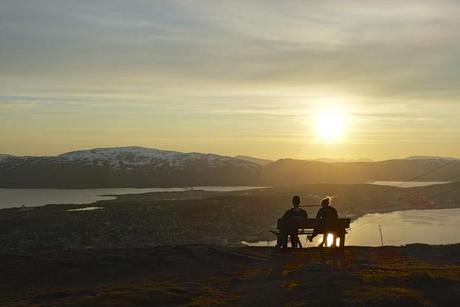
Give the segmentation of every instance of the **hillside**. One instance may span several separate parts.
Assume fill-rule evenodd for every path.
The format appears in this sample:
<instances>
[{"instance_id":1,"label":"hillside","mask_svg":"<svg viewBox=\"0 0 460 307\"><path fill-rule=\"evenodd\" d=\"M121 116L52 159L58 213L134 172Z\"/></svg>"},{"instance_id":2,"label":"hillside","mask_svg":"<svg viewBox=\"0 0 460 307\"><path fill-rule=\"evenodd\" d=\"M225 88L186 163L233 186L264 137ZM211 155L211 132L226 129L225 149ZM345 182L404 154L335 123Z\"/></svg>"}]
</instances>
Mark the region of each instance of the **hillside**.
<instances>
[{"instance_id":1,"label":"hillside","mask_svg":"<svg viewBox=\"0 0 460 307\"><path fill-rule=\"evenodd\" d=\"M460 183L406 189L386 186L358 184L354 185L326 184L261 189L232 192L210 192L191 190L186 192L152 193L119 196L114 200L96 202L91 205L103 209L91 211L68 211L89 205L51 205L33 208L16 208L0 210L0 306L187 306L210 305L239 306L406 306L455 305L460 298L460 245L433 246L417 244L400 247L346 247L344 263L337 267L333 265L332 254L326 253L322 263L319 248L283 251L270 248L239 247L241 240L263 240L274 239L268 231L288 206L293 193L303 195L303 204L317 204L320 197L328 194L335 196L334 205L341 215L359 216L368 212L385 212L404 209L451 208L458 206L460 197Z\"/></svg>"},{"instance_id":2,"label":"hillside","mask_svg":"<svg viewBox=\"0 0 460 307\"><path fill-rule=\"evenodd\" d=\"M325 255L323 265L320 260L320 251L316 248L289 251L281 253L271 248L232 248L209 245L182 245L139 249L89 250L38 253L25 256L0 255L0 305L5 306L195 306L201 305L238 306L455 306L460 299L460 245L433 246L423 245L412 245L401 247L368 248L364 247L346 247L346 263L338 269L332 266L330 253Z\"/></svg>"},{"instance_id":3,"label":"hillside","mask_svg":"<svg viewBox=\"0 0 460 307\"><path fill-rule=\"evenodd\" d=\"M274 162L243 156L231 157L212 154L178 152L139 147L120 147L118 148L101 148L65 153L57 156L35 157L19 157L8 155L0 155L0 187L9 188L79 188L112 187L157 187L218 185L287 186L317 183L365 183L371 181L404 181L429 172L419 180L430 181L460 180L460 160L435 157L414 157L406 159L371 162L329 162L305 160L282 159Z\"/></svg>"},{"instance_id":4,"label":"hillside","mask_svg":"<svg viewBox=\"0 0 460 307\"><path fill-rule=\"evenodd\" d=\"M265 166L261 184L280 185L306 184L317 183L363 183L371 181L406 181L422 174L428 173L419 179L423 181L443 181L448 178L454 180L460 180L460 160L450 160L426 158L428 159L407 159L391 160L372 162L336 162L328 163L317 161L313 161L286 159L282 159Z\"/></svg>"},{"instance_id":5,"label":"hillside","mask_svg":"<svg viewBox=\"0 0 460 307\"><path fill-rule=\"evenodd\" d=\"M103 148L71 152L56 156L42 157L24 157L4 156L0 161L0 187L41 188L51 187L56 188L126 187L188 186L225 185L239 185L250 184L256 181L260 173L260 166L255 163L235 158L211 154L193 153L185 153L138 147L123 147L119 148Z\"/></svg>"},{"instance_id":6,"label":"hillside","mask_svg":"<svg viewBox=\"0 0 460 307\"><path fill-rule=\"evenodd\" d=\"M259 165L264 166L269 164L275 161L271 160L265 159L263 159L247 156L242 155L238 155L234 157L238 159L239 159L253 162Z\"/></svg>"}]
</instances>

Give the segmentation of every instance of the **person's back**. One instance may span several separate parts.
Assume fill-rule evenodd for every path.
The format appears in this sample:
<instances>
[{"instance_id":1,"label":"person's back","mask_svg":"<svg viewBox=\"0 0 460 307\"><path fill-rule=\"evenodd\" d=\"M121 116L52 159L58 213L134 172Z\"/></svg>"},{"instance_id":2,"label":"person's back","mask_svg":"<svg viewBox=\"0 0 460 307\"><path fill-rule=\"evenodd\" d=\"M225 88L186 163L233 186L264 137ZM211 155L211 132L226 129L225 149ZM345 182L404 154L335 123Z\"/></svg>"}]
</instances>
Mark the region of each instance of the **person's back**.
<instances>
[{"instance_id":1,"label":"person's back","mask_svg":"<svg viewBox=\"0 0 460 307\"><path fill-rule=\"evenodd\" d=\"M294 196L292 200L293 208L287 210L284 214L278 221L278 227L280 231L279 238L277 246L282 247L287 247L287 240L288 234L291 238L291 242L294 247L301 244L298 239L297 232L298 228L302 227L308 218L307 212L299 207L300 205L300 196Z\"/></svg>"},{"instance_id":2,"label":"person's back","mask_svg":"<svg viewBox=\"0 0 460 307\"><path fill-rule=\"evenodd\" d=\"M316 216L317 224L312 234L306 238L312 243L313 238L317 236L319 233L323 233L329 229L334 227L334 222L338 219L338 215L337 210L330 205L331 200L329 196L321 200L321 206L322 206L319 210ZM326 236L324 234L323 243L324 244Z\"/></svg>"},{"instance_id":3,"label":"person's back","mask_svg":"<svg viewBox=\"0 0 460 307\"><path fill-rule=\"evenodd\" d=\"M317 214L316 219L321 220L327 221L331 220L335 220L338 218L338 214L336 209L333 207L329 205L328 205L321 208L320 209Z\"/></svg>"},{"instance_id":4,"label":"person's back","mask_svg":"<svg viewBox=\"0 0 460 307\"><path fill-rule=\"evenodd\" d=\"M293 229L297 230L299 227L303 226L307 219L308 219L308 215L306 211L301 208L297 207L295 207L286 211L282 218L283 220L284 218L289 229Z\"/></svg>"}]
</instances>

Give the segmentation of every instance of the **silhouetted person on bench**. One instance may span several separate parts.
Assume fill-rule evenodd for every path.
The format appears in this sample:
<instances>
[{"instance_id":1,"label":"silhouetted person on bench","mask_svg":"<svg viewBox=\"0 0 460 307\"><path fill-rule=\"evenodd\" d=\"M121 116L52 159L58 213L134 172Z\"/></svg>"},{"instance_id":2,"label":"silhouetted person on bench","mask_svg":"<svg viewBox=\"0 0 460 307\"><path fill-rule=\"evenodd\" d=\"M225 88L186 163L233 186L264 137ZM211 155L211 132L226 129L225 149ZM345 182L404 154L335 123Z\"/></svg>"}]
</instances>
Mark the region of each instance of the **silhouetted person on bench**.
<instances>
[{"instance_id":1,"label":"silhouetted person on bench","mask_svg":"<svg viewBox=\"0 0 460 307\"><path fill-rule=\"evenodd\" d=\"M319 233L323 233L323 241L319 246L327 245L327 238L328 230L332 230L328 224L333 224L338 218L338 214L335 208L330 206L331 198L327 197L321 200L321 206L322 206L319 210L316 217L317 222L317 226L314 230L312 234L306 238L312 243L314 237L316 237Z\"/></svg>"},{"instance_id":2,"label":"silhouetted person on bench","mask_svg":"<svg viewBox=\"0 0 460 307\"><path fill-rule=\"evenodd\" d=\"M299 207L300 205L300 196L294 196L292 200L293 208L287 210L283 216L278 220L278 228L280 231L278 238L277 247L287 247L288 236L290 236L291 242L291 247L301 247L297 232L305 223L308 218L307 212Z\"/></svg>"}]
</instances>

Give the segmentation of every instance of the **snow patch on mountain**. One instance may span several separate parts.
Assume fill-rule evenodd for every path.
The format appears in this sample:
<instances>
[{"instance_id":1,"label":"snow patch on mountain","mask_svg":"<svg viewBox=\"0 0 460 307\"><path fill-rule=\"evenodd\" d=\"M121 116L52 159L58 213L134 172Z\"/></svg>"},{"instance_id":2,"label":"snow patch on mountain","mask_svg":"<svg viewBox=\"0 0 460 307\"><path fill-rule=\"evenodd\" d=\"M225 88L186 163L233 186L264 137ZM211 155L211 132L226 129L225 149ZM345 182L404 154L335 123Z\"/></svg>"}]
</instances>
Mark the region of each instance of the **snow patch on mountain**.
<instances>
[{"instance_id":1,"label":"snow patch on mountain","mask_svg":"<svg viewBox=\"0 0 460 307\"><path fill-rule=\"evenodd\" d=\"M115 168L119 168L123 165L127 166L143 166L150 165L154 167L160 167L167 166L175 168L183 168L187 163L202 162L210 167L233 166L242 166L250 168L256 168L257 164L242 160L220 155L199 153L194 152L190 153L184 153L173 151L169 151L150 148L132 146L132 147L99 148L94 149L74 151L56 156L57 161L63 163L74 162L97 165L101 165L108 164Z\"/></svg>"}]
</instances>

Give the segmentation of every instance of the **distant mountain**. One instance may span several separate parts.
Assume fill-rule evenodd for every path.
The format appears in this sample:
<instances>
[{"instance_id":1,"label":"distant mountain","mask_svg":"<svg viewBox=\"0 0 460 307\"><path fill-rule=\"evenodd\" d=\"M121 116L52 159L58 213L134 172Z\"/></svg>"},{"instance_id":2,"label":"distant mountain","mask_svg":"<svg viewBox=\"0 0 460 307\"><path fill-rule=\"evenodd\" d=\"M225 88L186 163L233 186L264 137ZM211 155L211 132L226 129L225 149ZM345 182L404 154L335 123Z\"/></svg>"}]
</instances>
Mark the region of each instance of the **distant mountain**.
<instances>
[{"instance_id":1,"label":"distant mountain","mask_svg":"<svg viewBox=\"0 0 460 307\"><path fill-rule=\"evenodd\" d=\"M365 183L371 181L406 181L410 180L425 181L460 181L460 160L428 157L423 157L373 162L326 162L310 160L281 159L273 162L266 160L243 156L231 157L212 154L196 153L186 153L139 147L119 147L117 148L100 148L70 152L56 156L34 157L20 157L9 155L0 155L0 187L21 188L83 188L106 187L147 187L223 185L289 186L316 183Z\"/></svg>"},{"instance_id":2,"label":"distant mountain","mask_svg":"<svg viewBox=\"0 0 460 307\"><path fill-rule=\"evenodd\" d=\"M372 162L340 162L330 163L315 161L311 161L287 159L281 159L270 164L265 167L261 185L276 185L280 186L308 184L315 183L362 183L374 181L460 181L460 160L449 161L438 159L408 159L392 160Z\"/></svg>"},{"instance_id":3,"label":"distant mountain","mask_svg":"<svg viewBox=\"0 0 460 307\"><path fill-rule=\"evenodd\" d=\"M172 186L223 185L242 185L254 183L260 176L261 166L253 162L220 155L197 153L185 153L138 147L121 147L117 148L100 148L70 152L56 156L34 157L19 157L8 155L0 155L0 187L30 187L43 188L47 187L66 188L105 187L139 187Z\"/></svg>"},{"instance_id":4,"label":"distant mountain","mask_svg":"<svg viewBox=\"0 0 460 307\"><path fill-rule=\"evenodd\" d=\"M247 156L242 155L238 155L234 157L237 159L239 159L256 163L257 164L263 166L267 165L275 161L271 160L265 159L263 159Z\"/></svg>"},{"instance_id":5,"label":"distant mountain","mask_svg":"<svg viewBox=\"0 0 460 307\"><path fill-rule=\"evenodd\" d=\"M5 160L3 159L7 159L13 157L15 156L4 154L0 154L0 161Z\"/></svg>"},{"instance_id":6,"label":"distant mountain","mask_svg":"<svg viewBox=\"0 0 460 307\"><path fill-rule=\"evenodd\" d=\"M319 158L317 159L312 160L314 161L325 162L329 163L344 162L373 162L373 160L369 159L337 159L323 158Z\"/></svg>"},{"instance_id":7,"label":"distant mountain","mask_svg":"<svg viewBox=\"0 0 460 307\"><path fill-rule=\"evenodd\" d=\"M433 156L412 156L405 158L408 160L447 160L445 161L454 160L459 160L459 159L451 157L447 157Z\"/></svg>"}]
</instances>

